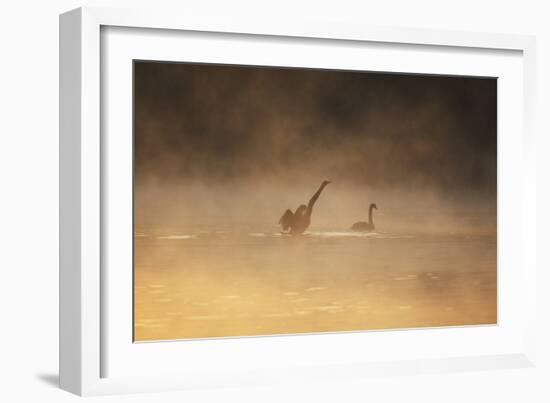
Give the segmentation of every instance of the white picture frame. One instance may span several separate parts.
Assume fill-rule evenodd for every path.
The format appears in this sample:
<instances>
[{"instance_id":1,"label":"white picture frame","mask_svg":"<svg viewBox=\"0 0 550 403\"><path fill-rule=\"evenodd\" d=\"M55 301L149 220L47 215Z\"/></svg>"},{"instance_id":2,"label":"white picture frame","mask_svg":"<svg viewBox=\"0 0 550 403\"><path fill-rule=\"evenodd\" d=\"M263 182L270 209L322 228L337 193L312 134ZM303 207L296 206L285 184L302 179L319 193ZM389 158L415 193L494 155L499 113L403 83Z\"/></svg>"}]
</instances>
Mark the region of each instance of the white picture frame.
<instances>
[{"instance_id":1,"label":"white picture frame","mask_svg":"<svg viewBox=\"0 0 550 403\"><path fill-rule=\"evenodd\" d=\"M64 389L80 395L123 393L231 385L244 385L305 379L329 379L377 374L403 374L533 366L535 361L534 330L536 271L534 235L536 231L534 138L535 42L531 36L359 26L313 21L250 21L245 18L218 21L146 10L124 10L97 8L81 8L61 15L60 20L60 385ZM499 116L499 179L503 173L522 190L509 190L499 180L499 288L509 289L515 299L511 302L499 296L499 325L494 327L457 328L438 335L438 330L341 334L246 338L242 340L206 340L185 344L186 363L167 362L181 353L181 343L150 343L149 347L136 347L127 336L127 304L115 305L109 295L114 289L128 295L123 285L128 276L115 277L108 271L110 255L105 229L118 225L110 224L110 195L115 167L108 163L111 153L123 152L128 143L113 144L109 131L112 123L102 109L107 101L112 105L112 80L105 80L102 74L124 74L125 70L105 63L104 57L119 58L122 66L133 56L130 36L138 35L138 29L145 30L139 46L144 49L157 43L159 49L173 49L181 34L192 32L196 39L217 32L216 40L229 41L233 38L253 38L255 44L299 41L302 48L317 40L334 53L349 44L359 44L354 52L360 55L362 43L396 47L397 53L410 45L420 52L449 52L449 61L464 66L441 73L468 73L467 57L479 58L487 55L487 72L505 66L502 74L515 78L506 81L519 97L504 111L517 112L515 120L502 127L510 112ZM404 338L420 347L441 337L441 349L426 349L422 354L408 355L397 349L391 357L385 350L372 359L343 349L331 354L342 343L357 347L368 339L371 343L384 339L402 343ZM521 214L509 223L502 223L500 211L520 206ZM230 55L197 55L194 60L218 62L230 60ZM120 111L128 110L126 101L131 98L127 85L113 91L123 98ZM417 65L405 70L438 72L444 65L431 67ZM303 351L294 360L276 359L285 351ZM501 252L507 254L506 273L501 273ZM153 371L129 371L140 362ZM166 60L170 58L170 51L148 55ZM506 341L492 349L487 346L497 338ZM501 309L515 312L510 319L501 316ZM245 47L236 62L247 63ZM467 344L475 338L484 339L486 344ZM268 364L261 366L253 357L262 356ZM170 370L154 372L159 363ZM109 242L116 242L116 231L109 234ZM263 64L272 65L278 60L266 58ZM101 33L113 32L109 43ZM514 150L520 150L516 157L509 159ZM453 343L463 347L449 350ZM128 182L123 171L120 180ZM114 323L124 323L119 329Z\"/></svg>"}]
</instances>

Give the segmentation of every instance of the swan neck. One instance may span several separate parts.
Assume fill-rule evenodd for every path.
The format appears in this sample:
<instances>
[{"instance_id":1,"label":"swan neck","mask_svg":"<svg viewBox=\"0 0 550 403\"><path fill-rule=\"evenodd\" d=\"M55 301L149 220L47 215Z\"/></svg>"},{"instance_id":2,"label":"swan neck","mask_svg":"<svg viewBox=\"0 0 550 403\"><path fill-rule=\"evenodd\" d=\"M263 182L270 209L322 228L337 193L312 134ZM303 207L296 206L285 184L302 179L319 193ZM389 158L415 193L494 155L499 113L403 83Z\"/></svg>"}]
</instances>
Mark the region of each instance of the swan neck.
<instances>
[{"instance_id":1,"label":"swan neck","mask_svg":"<svg viewBox=\"0 0 550 403\"><path fill-rule=\"evenodd\" d=\"M369 225L372 225L373 223L373 208L375 207L371 206L370 205L369 212Z\"/></svg>"}]
</instances>

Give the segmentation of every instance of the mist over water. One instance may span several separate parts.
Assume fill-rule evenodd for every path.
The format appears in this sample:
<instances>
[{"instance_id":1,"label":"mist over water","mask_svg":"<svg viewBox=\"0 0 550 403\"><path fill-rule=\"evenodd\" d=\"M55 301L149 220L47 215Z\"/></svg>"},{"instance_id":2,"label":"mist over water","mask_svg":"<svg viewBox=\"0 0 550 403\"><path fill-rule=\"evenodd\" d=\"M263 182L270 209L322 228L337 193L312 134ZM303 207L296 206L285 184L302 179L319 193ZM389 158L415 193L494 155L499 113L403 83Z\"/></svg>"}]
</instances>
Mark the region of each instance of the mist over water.
<instances>
[{"instance_id":1,"label":"mist over water","mask_svg":"<svg viewBox=\"0 0 550 403\"><path fill-rule=\"evenodd\" d=\"M195 338L496 323L496 80L489 79L437 77L141 62L135 64L135 339L140 340ZM310 226L302 236L283 236L278 221L284 211L306 203L324 179L331 180L314 207ZM353 222L368 220L368 204L376 202L373 233L351 232Z\"/></svg>"},{"instance_id":2,"label":"mist over water","mask_svg":"<svg viewBox=\"0 0 550 403\"><path fill-rule=\"evenodd\" d=\"M368 208L370 203L376 203L378 207L374 212L374 221L378 229L394 232L496 234L496 194L474 194L458 190L444 194L401 187L378 189L341 183L333 179L332 183L325 188L314 208L310 229L325 230L348 230L355 221L368 221ZM290 184L286 186L271 182L225 183L213 184L193 183L167 183L138 187L136 195L136 214L138 231L158 231L176 229L186 229L215 227L228 230L236 226L247 226L253 229L280 231L279 218L288 207L293 211L301 204L306 204L321 182L312 180L309 184Z\"/></svg>"}]
</instances>

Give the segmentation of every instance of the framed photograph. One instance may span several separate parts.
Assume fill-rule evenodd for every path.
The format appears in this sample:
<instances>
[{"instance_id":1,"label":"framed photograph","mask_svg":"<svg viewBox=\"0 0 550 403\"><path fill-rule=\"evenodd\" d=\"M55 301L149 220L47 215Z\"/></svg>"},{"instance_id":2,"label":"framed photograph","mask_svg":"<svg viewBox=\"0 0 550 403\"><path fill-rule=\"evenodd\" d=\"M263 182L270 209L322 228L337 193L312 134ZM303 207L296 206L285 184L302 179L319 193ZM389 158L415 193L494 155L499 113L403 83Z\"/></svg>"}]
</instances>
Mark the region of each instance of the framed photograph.
<instances>
[{"instance_id":1,"label":"framed photograph","mask_svg":"<svg viewBox=\"0 0 550 403\"><path fill-rule=\"evenodd\" d=\"M352 26L317 22L217 21L152 12L83 8L60 16L60 381L62 388L81 395L103 394L363 376L534 366L535 234L533 137L534 39L528 36Z\"/></svg>"}]
</instances>

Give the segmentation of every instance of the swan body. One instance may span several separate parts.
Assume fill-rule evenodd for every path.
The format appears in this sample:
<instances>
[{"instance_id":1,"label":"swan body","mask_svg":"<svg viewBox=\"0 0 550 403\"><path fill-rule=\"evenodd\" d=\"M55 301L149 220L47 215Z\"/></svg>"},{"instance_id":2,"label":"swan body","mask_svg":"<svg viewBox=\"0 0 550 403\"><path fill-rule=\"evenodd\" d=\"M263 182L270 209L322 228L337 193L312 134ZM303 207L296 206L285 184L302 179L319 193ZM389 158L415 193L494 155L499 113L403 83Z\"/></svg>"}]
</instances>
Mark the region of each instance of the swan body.
<instances>
[{"instance_id":1,"label":"swan body","mask_svg":"<svg viewBox=\"0 0 550 403\"><path fill-rule=\"evenodd\" d=\"M369 220L368 222L362 221L354 223L351 228L354 231L371 231L375 230L375 226L373 220L373 209L377 209L376 203L372 203L369 207Z\"/></svg>"},{"instance_id":2,"label":"swan body","mask_svg":"<svg viewBox=\"0 0 550 403\"><path fill-rule=\"evenodd\" d=\"M371 231L375 229L374 225L367 222L361 221L359 222L357 222L352 225L351 229L355 231Z\"/></svg>"}]
</instances>

